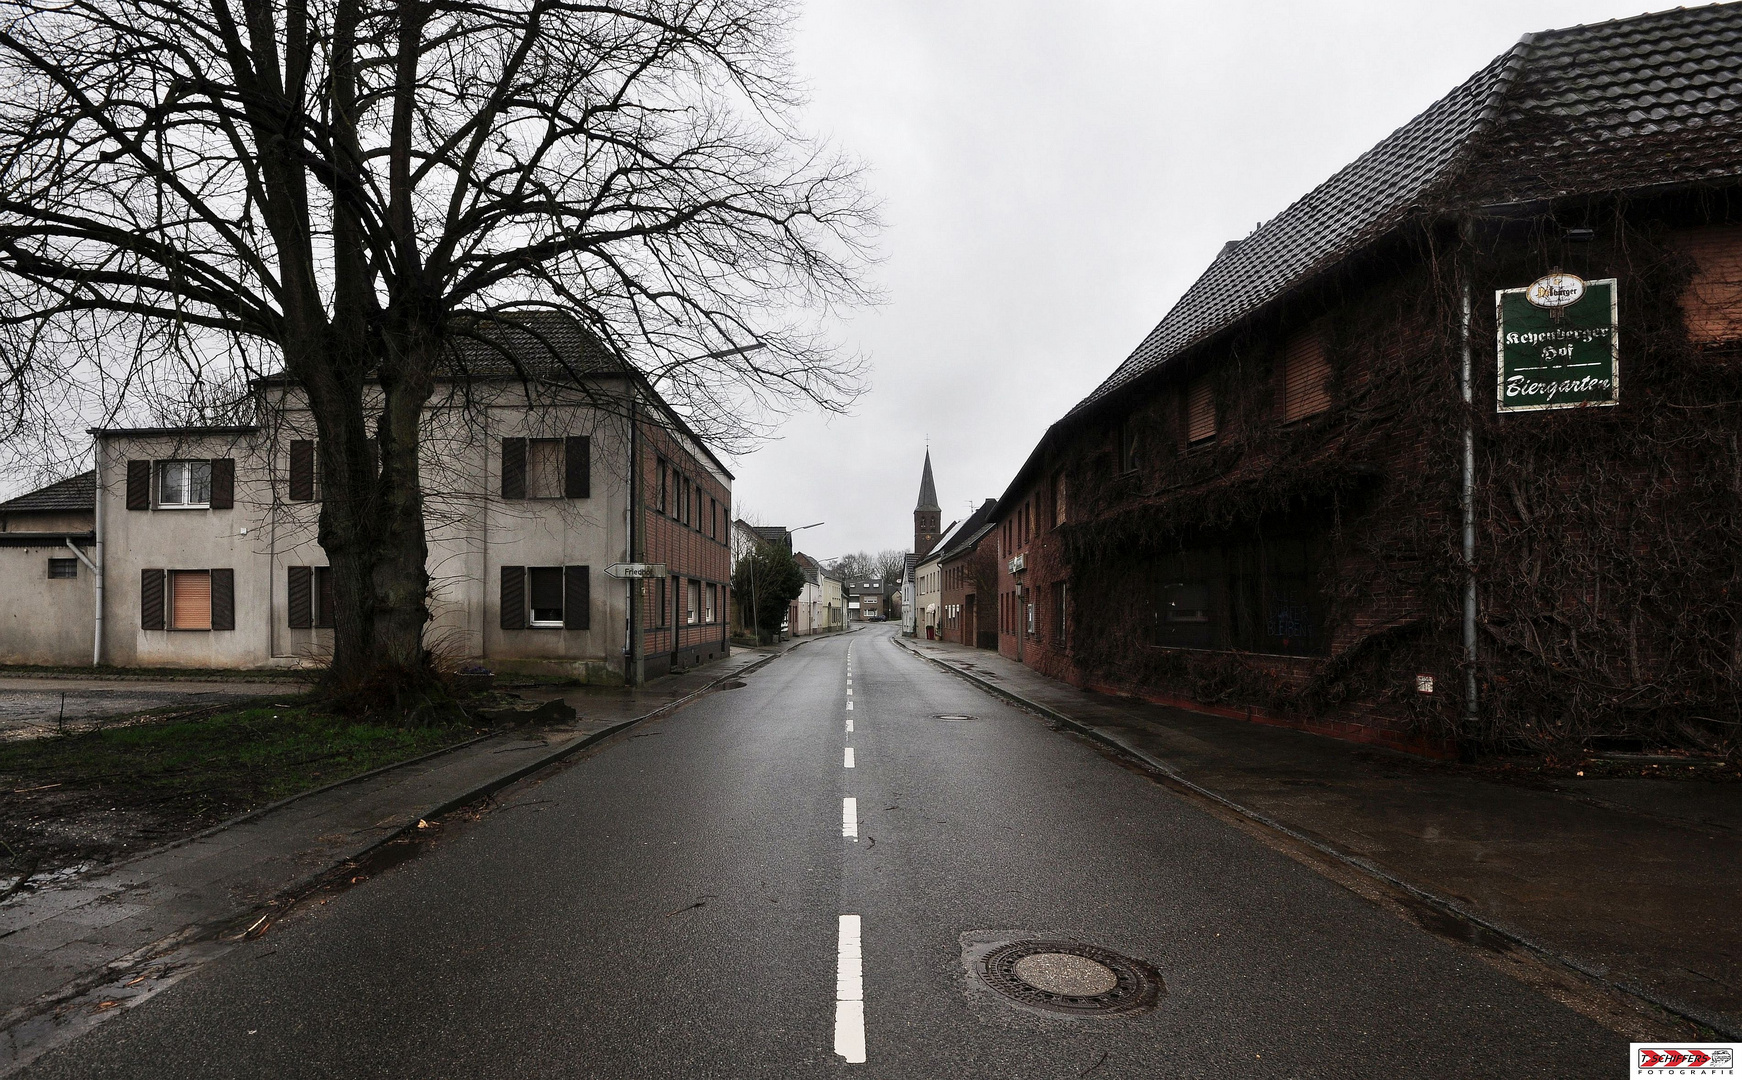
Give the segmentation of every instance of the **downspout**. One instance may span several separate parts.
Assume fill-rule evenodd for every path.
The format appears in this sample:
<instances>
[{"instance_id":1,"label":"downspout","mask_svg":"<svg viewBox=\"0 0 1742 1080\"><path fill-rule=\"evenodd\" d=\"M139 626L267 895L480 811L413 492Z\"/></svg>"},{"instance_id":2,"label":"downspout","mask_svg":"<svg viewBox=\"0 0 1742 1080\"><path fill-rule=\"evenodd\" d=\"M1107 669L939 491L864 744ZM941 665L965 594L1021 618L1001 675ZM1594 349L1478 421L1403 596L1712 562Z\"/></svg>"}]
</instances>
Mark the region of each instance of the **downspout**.
<instances>
[{"instance_id":1,"label":"downspout","mask_svg":"<svg viewBox=\"0 0 1742 1080\"><path fill-rule=\"evenodd\" d=\"M94 581L93 653L92 666L100 666L103 658L105 589L104 573L105 559L103 485L101 471L103 447L99 440L94 449L93 473L94 481L94 515L93 524L95 555L95 563L73 548L74 553L91 568ZM74 546L68 541L69 548Z\"/></svg>"},{"instance_id":2,"label":"downspout","mask_svg":"<svg viewBox=\"0 0 1742 1080\"><path fill-rule=\"evenodd\" d=\"M631 384L627 386L630 454L629 467L628 534L629 562L641 562L640 467L639 423L635 387ZM626 680L632 686L644 685L644 660L645 644L641 613L643 584L641 578L630 578L625 582L628 591L629 659L630 667Z\"/></svg>"},{"instance_id":3,"label":"downspout","mask_svg":"<svg viewBox=\"0 0 1742 1080\"><path fill-rule=\"evenodd\" d=\"M1478 719L1477 682L1477 586L1475 562L1476 538L1474 505L1473 354L1471 336L1472 300L1468 269L1462 280L1460 326L1461 366L1460 388L1463 407L1463 452L1461 502L1463 531L1462 543L1465 572L1463 623L1466 709L1466 717L1472 727Z\"/></svg>"}]
</instances>

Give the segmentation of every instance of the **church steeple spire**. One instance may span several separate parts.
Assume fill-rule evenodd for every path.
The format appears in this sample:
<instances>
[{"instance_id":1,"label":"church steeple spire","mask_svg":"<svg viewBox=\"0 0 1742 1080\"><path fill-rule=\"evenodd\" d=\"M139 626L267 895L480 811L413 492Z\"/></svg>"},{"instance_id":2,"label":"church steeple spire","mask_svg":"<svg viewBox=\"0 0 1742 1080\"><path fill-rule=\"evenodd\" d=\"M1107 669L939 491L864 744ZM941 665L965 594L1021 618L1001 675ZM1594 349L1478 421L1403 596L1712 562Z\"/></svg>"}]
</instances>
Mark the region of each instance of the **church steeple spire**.
<instances>
[{"instance_id":1,"label":"church steeple spire","mask_svg":"<svg viewBox=\"0 0 1742 1080\"><path fill-rule=\"evenodd\" d=\"M932 467L928 449L925 455L922 478L918 501L915 507L916 511L936 511L941 512L941 507L938 503L933 476Z\"/></svg>"},{"instance_id":2,"label":"church steeple spire","mask_svg":"<svg viewBox=\"0 0 1742 1080\"><path fill-rule=\"evenodd\" d=\"M914 513L914 552L920 558L924 558L938 541L941 521L941 507L938 502L928 447L925 457L919 496Z\"/></svg>"}]
</instances>

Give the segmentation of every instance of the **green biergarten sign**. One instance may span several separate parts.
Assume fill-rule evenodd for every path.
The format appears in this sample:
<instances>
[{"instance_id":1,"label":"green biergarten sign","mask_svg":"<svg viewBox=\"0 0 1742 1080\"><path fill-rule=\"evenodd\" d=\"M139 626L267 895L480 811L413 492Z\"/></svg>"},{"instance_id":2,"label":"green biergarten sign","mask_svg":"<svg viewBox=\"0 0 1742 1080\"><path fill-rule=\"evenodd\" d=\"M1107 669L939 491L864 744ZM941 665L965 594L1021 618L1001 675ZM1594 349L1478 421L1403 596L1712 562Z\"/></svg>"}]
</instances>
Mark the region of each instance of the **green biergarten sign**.
<instances>
[{"instance_id":1,"label":"green biergarten sign","mask_svg":"<svg viewBox=\"0 0 1742 1080\"><path fill-rule=\"evenodd\" d=\"M1616 279L1583 281L1569 274L1554 273L1524 288L1496 291L1498 334L1498 409L1499 413L1615 405L1620 395L1617 325Z\"/></svg>"}]
</instances>

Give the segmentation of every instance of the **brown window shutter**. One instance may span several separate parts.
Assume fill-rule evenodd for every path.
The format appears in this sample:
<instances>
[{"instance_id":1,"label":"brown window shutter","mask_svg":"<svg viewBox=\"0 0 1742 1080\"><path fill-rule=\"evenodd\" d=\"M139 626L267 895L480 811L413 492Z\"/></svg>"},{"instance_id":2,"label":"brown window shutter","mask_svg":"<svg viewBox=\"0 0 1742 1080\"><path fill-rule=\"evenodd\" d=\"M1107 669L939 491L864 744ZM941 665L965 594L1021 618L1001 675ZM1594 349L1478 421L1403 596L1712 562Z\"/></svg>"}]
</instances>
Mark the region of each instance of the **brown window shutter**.
<instances>
[{"instance_id":1,"label":"brown window shutter","mask_svg":"<svg viewBox=\"0 0 1742 1080\"><path fill-rule=\"evenodd\" d=\"M234 573L233 568L214 568L210 570L211 608L210 624L212 630L235 630Z\"/></svg>"},{"instance_id":2,"label":"brown window shutter","mask_svg":"<svg viewBox=\"0 0 1742 1080\"><path fill-rule=\"evenodd\" d=\"M590 568L586 566L566 566L564 576L564 628L572 630L590 630Z\"/></svg>"},{"instance_id":3,"label":"brown window shutter","mask_svg":"<svg viewBox=\"0 0 1742 1080\"><path fill-rule=\"evenodd\" d=\"M1283 378L1283 397L1282 420L1287 423L1323 412L1330 407L1329 378L1330 372L1321 331L1316 325L1297 332L1289 338L1285 346L1282 366Z\"/></svg>"},{"instance_id":4,"label":"brown window shutter","mask_svg":"<svg viewBox=\"0 0 1742 1080\"><path fill-rule=\"evenodd\" d=\"M1198 377L1189 384L1186 397L1187 429L1188 442L1195 443L1213 438L1217 433L1214 395L1210 378L1207 374Z\"/></svg>"},{"instance_id":5,"label":"brown window shutter","mask_svg":"<svg viewBox=\"0 0 1742 1080\"><path fill-rule=\"evenodd\" d=\"M298 629L310 628L312 624L312 568L307 566L291 566L287 568L288 580L287 596L288 608L288 627Z\"/></svg>"},{"instance_id":6,"label":"brown window shutter","mask_svg":"<svg viewBox=\"0 0 1742 1080\"><path fill-rule=\"evenodd\" d=\"M1742 225L1721 225L1674 233L1671 243L1694 261L1695 272L1680 300L1690 340L1697 344L1709 344L1742 339Z\"/></svg>"},{"instance_id":7,"label":"brown window shutter","mask_svg":"<svg viewBox=\"0 0 1742 1080\"><path fill-rule=\"evenodd\" d=\"M289 499L293 501L313 501L315 486L315 443L310 440L291 440L290 445L289 478Z\"/></svg>"},{"instance_id":8,"label":"brown window shutter","mask_svg":"<svg viewBox=\"0 0 1742 1080\"><path fill-rule=\"evenodd\" d=\"M165 630L165 570L149 568L141 571L141 630Z\"/></svg>"},{"instance_id":9,"label":"brown window shutter","mask_svg":"<svg viewBox=\"0 0 1742 1080\"><path fill-rule=\"evenodd\" d=\"M150 509L151 501L150 489L151 485L152 463L148 460L128 460L127 466L126 508L131 511L142 511Z\"/></svg>"},{"instance_id":10,"label":"brown window shutter","mask_svg":"<svg viewBox=\"0 0 1742 1080\"><path fill-rule=\"evenodd\" d=\"M501 498L519 500L526 498L526 467L527 455L526 438L503 438L502 446Z\"/></svg>"},{"instance_id":11,"label":"brown window shutter","mask_svg":"<svg viewBox=\"0 0 1742 1080\"><path fill-rule=\"evenodd\" d=\"M334 628L336 613L333 572L331 566L314 567L314 627L319 628Z\"/></svg>"},{"instance_id":12,"label":"brown window shutter","mask_svg":"<svg viewBox=\"0 0 1742 1080\"><path fill-rule=\"evenodd\" d=\"M500 628L507 630L526 629L525 567L521 566L502 566L501 571L500 612Z\"/></svg>"},{"instance_id":13,"label":"brown window shutter","mask_svg":"<svg viewBox=\"0 0 1742 1080\"><path fill-rule=\"evenodd\" d=\"M211 488L209 506L213 509L231 509L234 503L234 487L235 465L234 459L225 458L211 460Z\"/></svg>"},{"instance_id":14,"label":"brown window shutter","mask_svg":"<svg viewBox=\"0 0 1742 1080\"><path fill-rule=\"evenodd\" d=\"M570 436L565 439L565 498L590 498L590 438L586 436Z\"/></svg>"}]
</instances>

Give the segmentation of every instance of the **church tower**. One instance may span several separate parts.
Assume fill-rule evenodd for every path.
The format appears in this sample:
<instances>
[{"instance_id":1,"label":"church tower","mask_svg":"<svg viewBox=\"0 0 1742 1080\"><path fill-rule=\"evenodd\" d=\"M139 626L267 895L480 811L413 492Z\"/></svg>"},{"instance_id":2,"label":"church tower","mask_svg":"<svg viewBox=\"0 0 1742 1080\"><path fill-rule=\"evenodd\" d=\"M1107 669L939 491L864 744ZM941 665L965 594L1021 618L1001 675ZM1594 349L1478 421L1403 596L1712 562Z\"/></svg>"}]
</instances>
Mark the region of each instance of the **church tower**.
<instances>
[{"instance_id":1,"label":"church tower","mask_svg":"<svg viewBox=\"0 0 1742 1080\"><path fill-rule=\"evenodd\" d=\"M938 540L941 522L941 508L938 503L928 449L926 453L918 501L914 513L914 553L920 560L927 556Z\"/></svg>"}]
</instances>

